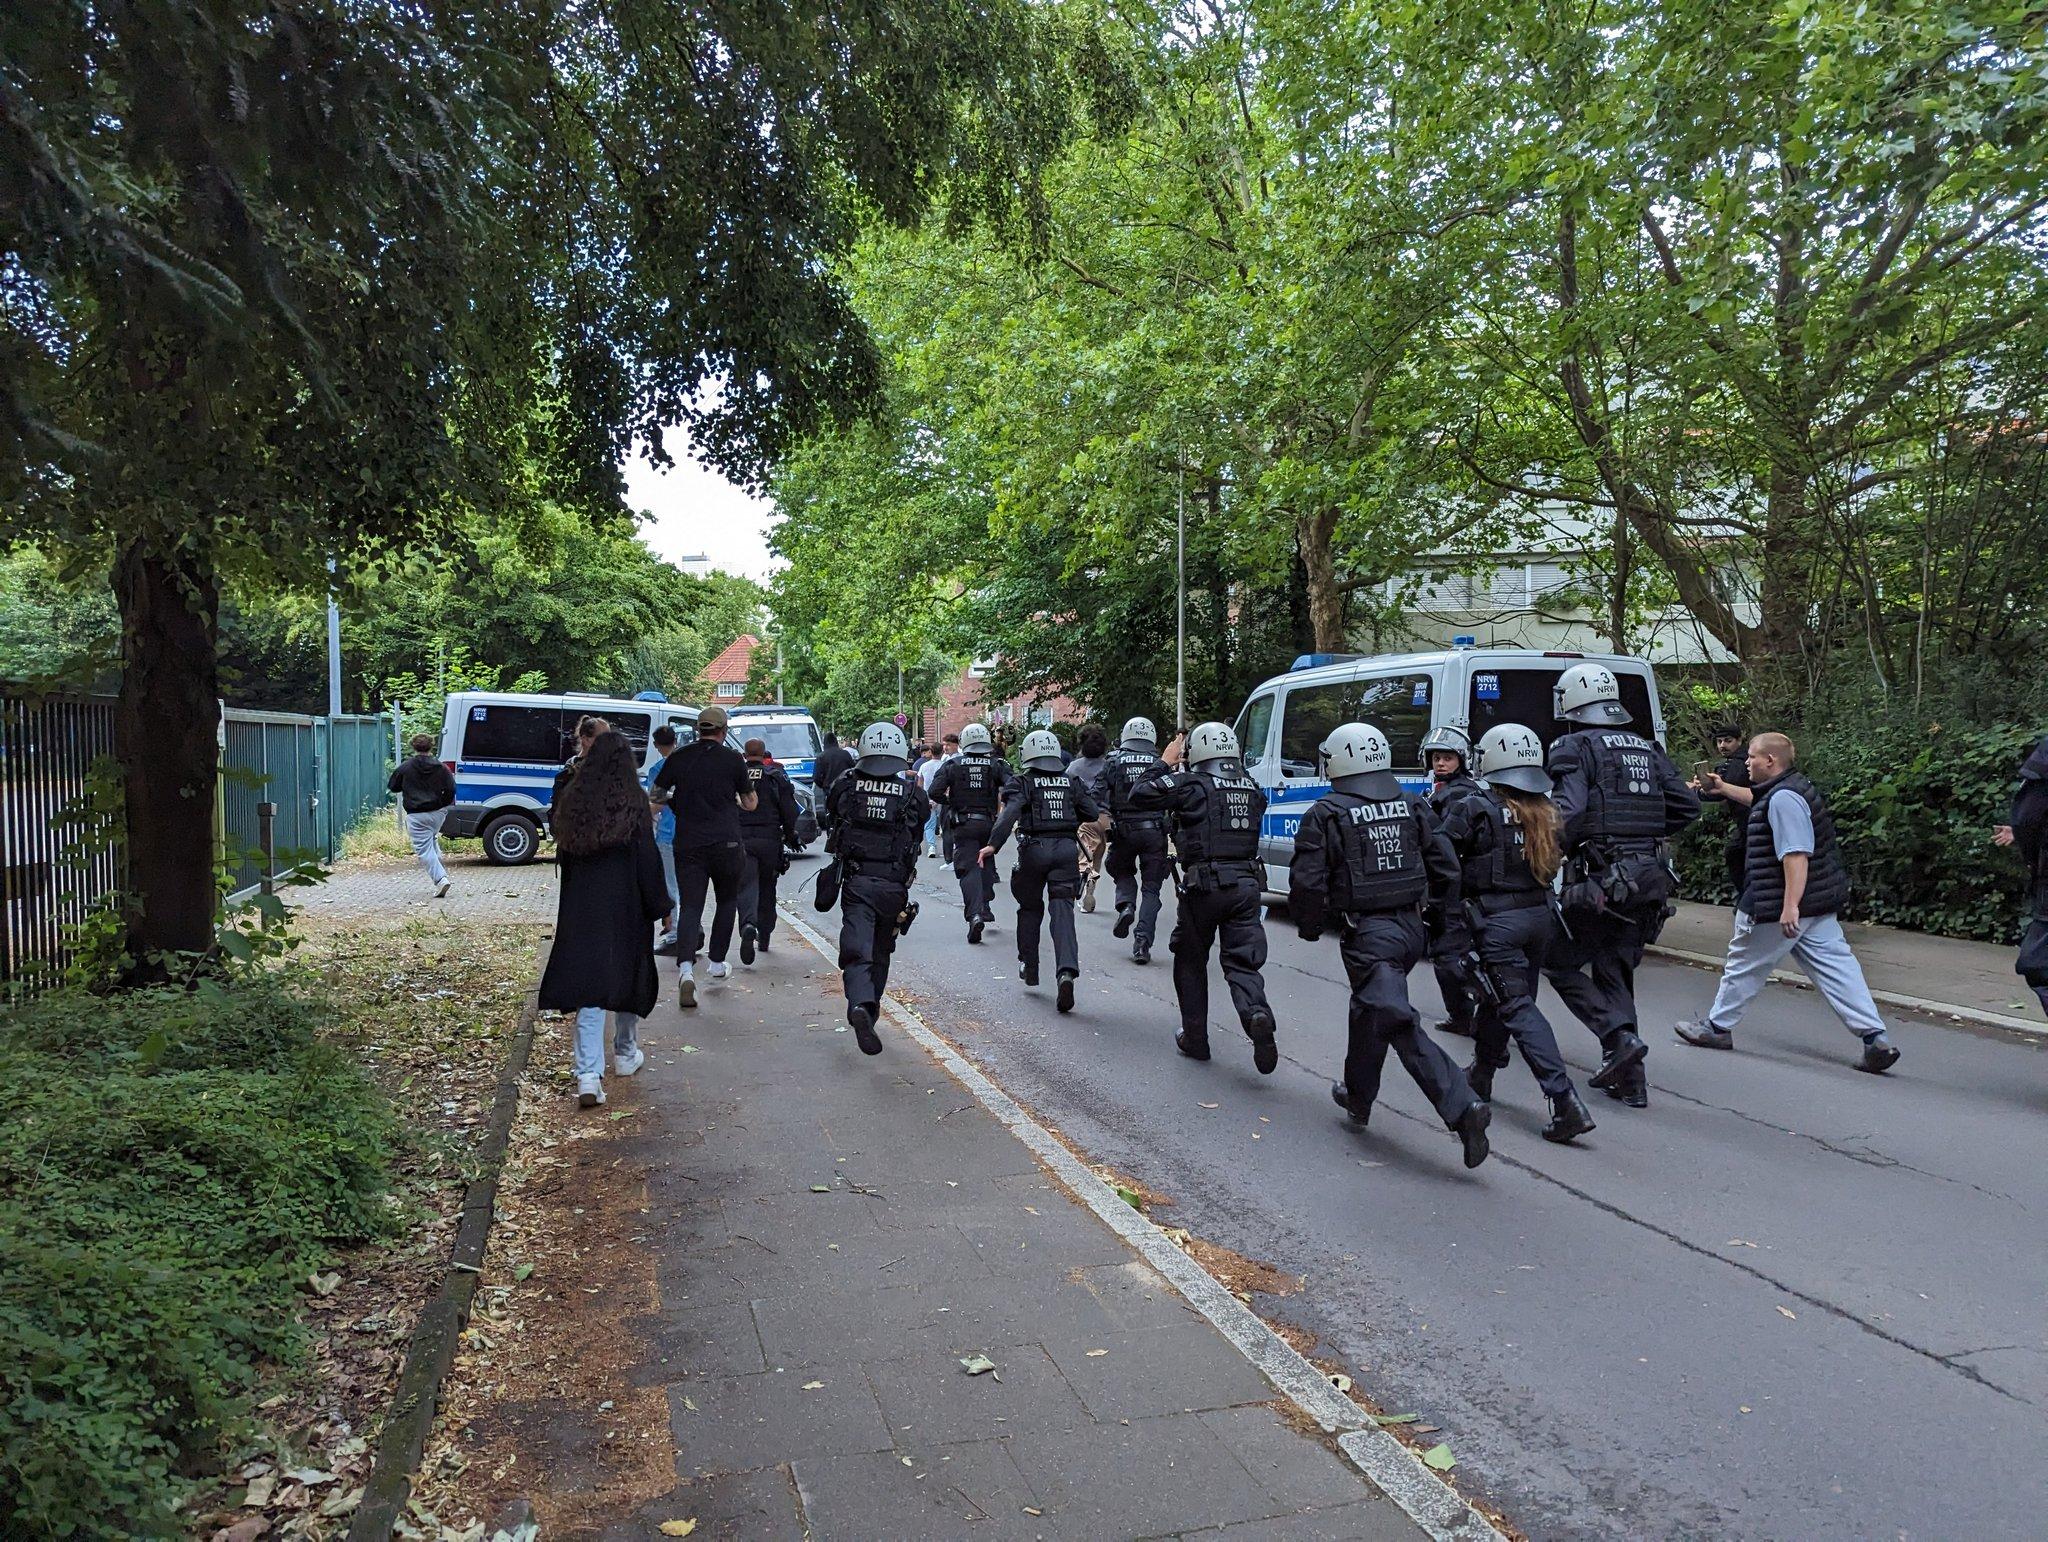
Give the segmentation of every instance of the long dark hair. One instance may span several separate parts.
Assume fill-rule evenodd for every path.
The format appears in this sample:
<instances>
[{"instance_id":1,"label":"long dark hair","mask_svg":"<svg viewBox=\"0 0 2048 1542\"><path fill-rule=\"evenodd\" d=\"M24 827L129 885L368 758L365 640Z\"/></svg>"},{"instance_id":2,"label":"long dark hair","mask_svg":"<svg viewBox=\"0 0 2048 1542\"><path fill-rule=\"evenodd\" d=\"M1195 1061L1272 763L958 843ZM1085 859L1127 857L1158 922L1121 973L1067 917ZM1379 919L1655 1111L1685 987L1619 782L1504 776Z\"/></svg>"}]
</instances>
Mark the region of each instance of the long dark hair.
<instances>
[{"instance_id":1,"label":"long dark hair","mask_svg":"<svg viewBox=\"0 0 2048 1542\"><path fill-rule=\"evenodd\" d=\"M592 743L558 799L552 827L558 852L570 856L590 855L631 842L641 830L652 830L652 817L647 795L640 782L638 759L628 738L616 731L605 731Z\"/></svg>"}]
</instances>

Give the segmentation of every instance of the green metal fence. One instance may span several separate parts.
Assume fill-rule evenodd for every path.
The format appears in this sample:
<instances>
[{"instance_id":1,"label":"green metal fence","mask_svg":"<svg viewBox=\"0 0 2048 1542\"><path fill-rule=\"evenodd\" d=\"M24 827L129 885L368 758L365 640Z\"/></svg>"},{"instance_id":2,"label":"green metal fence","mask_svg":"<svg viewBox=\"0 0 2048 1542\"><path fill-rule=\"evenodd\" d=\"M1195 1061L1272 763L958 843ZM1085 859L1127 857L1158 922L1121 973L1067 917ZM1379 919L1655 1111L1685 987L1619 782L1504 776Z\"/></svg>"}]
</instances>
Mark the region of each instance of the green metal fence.
<instances>
[{"instance_id":1,"label":"green metal fence","mask_svg":"<svg viewBox=\"0 0 2048 1542\"><path fill-rule=\"evenodd\" d=\"M307 857L326 863L335 859L344 836L364 816L388 806L387 780L393 760L393 729L390 715L326 718L229 708L224 714L221 824L229 850L238 858L231 887L239 893L257 885L262 876L255 856L260 844L259 803L274 803L273 840L282 868Z\"/></svg>"}]
</instances>

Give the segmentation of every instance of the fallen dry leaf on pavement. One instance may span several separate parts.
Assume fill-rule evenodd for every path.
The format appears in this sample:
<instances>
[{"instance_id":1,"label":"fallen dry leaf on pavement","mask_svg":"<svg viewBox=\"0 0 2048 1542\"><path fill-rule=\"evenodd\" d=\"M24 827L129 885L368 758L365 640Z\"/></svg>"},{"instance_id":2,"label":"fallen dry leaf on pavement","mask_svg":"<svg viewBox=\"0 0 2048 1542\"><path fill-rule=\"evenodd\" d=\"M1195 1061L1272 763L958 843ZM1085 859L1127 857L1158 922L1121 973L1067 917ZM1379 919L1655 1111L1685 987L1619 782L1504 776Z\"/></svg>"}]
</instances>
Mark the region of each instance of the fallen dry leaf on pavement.
<instances>
[{"instance_id":1,"label":"fallen dry leaf on pavement","mask_svg":"<svg viewBox=\"0 0 2048 1542\"><path fill-rule=\"evenodd\" d=\"M995 1363L985 1355L977 1354L961 1358L959 1362L966 1374L974 1376L990 1373L996 1369Z\"/></svg>"},{"instance_id":2,"label":"fallen dry leaf on pavement","mask_svg":"<svg viewBox=\"0 0 2048 1542\"><path fill-rule=\"evenodd\" d=\"M673 1519L660 1523L659 1530L663 1535L673 1537L687 1537L695 1531L697 1524L695 1517L685 1519Z\"/></svg>"},{"instance_id":3,"label":"fallen dry leaf on pavement","mask_svg":"<svg viewBox=\"0 0 2048 1542\"><path fill-rule=\"evenodd\" d=\"M1776 1308L1778 1313L1789 1320L1796 1320L1796 1314L1786 1308L1780 1306Z\"/></svg>"},{"instance_id":4,"label":"fallen dry leaf on pavement","mask_svg":"<svg viewBox=\"0 0 2048 1542\"><path fill-rule=\"evenodd\" d=\"M1456 1459L1448 1444L1440 1443L1424 1453L1422 1458L1426 1465L1437 1471L1448 1471L1456 1465Z\"/></svg>"}]
</instances>

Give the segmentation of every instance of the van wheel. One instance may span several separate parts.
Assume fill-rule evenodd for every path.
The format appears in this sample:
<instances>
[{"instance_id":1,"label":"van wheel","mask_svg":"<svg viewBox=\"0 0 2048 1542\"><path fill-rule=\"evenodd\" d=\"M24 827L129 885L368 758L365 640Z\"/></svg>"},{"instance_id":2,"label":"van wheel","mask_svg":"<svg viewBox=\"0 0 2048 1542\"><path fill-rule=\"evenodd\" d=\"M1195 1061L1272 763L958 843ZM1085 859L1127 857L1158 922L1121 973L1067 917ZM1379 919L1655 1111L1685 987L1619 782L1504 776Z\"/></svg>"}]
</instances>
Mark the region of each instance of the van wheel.
<instances>
[{"instance_id":1,"label":"van wheel","mask_svg":"<svg viewBox=\"0 0 2048 1542\"><path fill-rule=\"evenodd\" d=\"M485 854L492 865L523 865L534 861L539 843L539 830L533 822L519 815L504 815L490 822L482 832Z\"/></svg>"}]
</instances>

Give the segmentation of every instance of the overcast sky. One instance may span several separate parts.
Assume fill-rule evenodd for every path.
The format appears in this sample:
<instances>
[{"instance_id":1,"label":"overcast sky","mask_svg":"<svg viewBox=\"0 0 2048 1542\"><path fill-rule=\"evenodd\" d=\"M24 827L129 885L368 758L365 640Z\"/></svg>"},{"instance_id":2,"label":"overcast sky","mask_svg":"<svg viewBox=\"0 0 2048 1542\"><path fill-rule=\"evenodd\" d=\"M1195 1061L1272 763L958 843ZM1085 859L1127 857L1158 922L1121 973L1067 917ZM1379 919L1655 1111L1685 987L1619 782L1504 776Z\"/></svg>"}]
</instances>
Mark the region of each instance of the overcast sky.
<instances>
[{"instance_id":1,"label":"overcast sky","mask_svg":"<svg viewBox=\"0 0 2048 1542\"><path fill-rule=\"evenodd\" d=\"M671 561L701 553L710 559L708 564L690 564L690 571L722 570L764 581L776 565L765 540L772 509L689 456L687 435L678 427L666 435L676 465L659 473L642 455L633 455L625 467L628 506L653 517L640 527L649 545L660 556Z\"/></svg>"}]
</instances>

